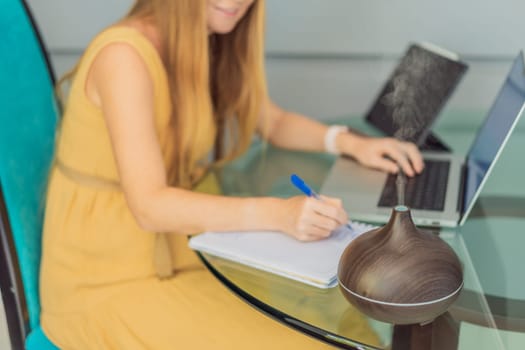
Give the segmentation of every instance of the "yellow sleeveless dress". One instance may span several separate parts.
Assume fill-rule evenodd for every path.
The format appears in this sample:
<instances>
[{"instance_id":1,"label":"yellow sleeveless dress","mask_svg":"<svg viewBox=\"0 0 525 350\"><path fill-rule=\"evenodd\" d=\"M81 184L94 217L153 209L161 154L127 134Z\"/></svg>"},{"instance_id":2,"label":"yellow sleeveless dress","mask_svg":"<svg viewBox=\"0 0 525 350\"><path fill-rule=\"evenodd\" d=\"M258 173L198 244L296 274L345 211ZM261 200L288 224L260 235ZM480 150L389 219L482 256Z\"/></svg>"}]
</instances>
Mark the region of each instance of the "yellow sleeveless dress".
<instances>
[{"instance_id":1,"label":"yellow sleeveless dress","mask_svg":"<svg viewBox=\"0 0 525 350\"><path fill-rule=\"evenodd\" d=\"M166 73L156 50L140 32L128 27L112 27L99 34L85 51L72 85L57 144L56 157L57 161L50 174L43 239L40 288L41 296L41 324L46 335L61 349L269 349L321 349L328 346L289 328L255 310L237 297L212 276L187 246L187 236L173 234L173 250L175 273L172 278L160 280L156 276L153 260L155 234L141 230L129 211L124 197L118 186L118 175L107 129L101 111L89 101L84 92L86 76L95 57L106 45L117 42L125 43L134 48L146 64L154 84L157 134L164 154L170 141L167 125L169 121L170 106ZM215 131L211 125L202 128L200 153L204 156L211 150Z\"/></svg>"}]
</instances>

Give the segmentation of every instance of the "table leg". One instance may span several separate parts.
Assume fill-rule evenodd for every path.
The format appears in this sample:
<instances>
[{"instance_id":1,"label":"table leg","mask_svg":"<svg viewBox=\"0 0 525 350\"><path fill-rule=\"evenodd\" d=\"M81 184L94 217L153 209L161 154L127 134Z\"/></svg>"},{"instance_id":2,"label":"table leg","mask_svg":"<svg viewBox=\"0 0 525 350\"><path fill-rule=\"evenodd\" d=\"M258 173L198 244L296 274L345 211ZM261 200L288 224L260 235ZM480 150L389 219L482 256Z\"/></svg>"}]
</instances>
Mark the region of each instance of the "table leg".
<instances>
[{"instance_id":1,"label":"table leg","mask_svg":"<svg viewBox=\"0 0 525 350\"><path fill-rule=\"evenodd\" d=\"M394 326L394 331L392 345L392 350L457 350L459 337L459 322L453 319L448 312L434 320L433 322L423 325L398 325Z\"/></svg>"}]
</instances>

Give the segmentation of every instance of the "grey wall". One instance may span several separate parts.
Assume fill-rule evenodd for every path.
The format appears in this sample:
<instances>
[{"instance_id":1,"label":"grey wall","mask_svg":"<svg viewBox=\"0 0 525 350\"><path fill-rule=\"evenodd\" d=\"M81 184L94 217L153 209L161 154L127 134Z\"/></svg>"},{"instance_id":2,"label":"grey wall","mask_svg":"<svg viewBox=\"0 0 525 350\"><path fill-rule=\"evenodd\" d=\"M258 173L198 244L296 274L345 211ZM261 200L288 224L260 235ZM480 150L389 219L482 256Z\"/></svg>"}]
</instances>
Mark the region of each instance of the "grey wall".
<instances>
[{"instance_id":1,"label":"grey wall","mask_svg":"<svg viewBox=\"0 0 525 350\"><path fill-rule=\"evenodd\" d=\"M429 40L463 54L481 56L511 56L523 42L525 4L522 0L439 0L368 0L364 1L350 0L267 0L268 18L268 51L289 53L362 54L398 54L409 40ZM90 0L28 0L43 27L50 49L81 49L98 30L125 13L133 0Z\"/></svg>"},{"instance_id":2,"label":"grey wall","mask_svg":"<svg viewBox=\"0 0 525 350\"><path fill-rule=\"evenodd\" d=\"M459 53L470 65L470 70L446 108L485 110L490 104L512 58L525 43L525 29L521 14L525 12L525 2L521 0L437 0L267 0L268 19L267 24L267 66L270 94L282 106L320 118L328 118L347 114L358 115L364 113L398 58L410 41L429 41ZM124 14L133 0L44 0L29 0L48 46L56 72L60 75L73 65L85 46L96 32Z\"/></svg>"},{"instance_id":3,"label":"grey wall","mask_svg":"<svg viewBox=\"0 0 525 350\"><path fill-rule=\"evenodd\" d=\"M525 2L521 0L501 0L495 1L481 0L339 0L268 0L269 23L268 30L268 42L270 51L378 54L397 54L409 40L429 40L464 54L483 56L500 56L513 55L519 46L523 45Z\"/></svg>"}]
</instances>

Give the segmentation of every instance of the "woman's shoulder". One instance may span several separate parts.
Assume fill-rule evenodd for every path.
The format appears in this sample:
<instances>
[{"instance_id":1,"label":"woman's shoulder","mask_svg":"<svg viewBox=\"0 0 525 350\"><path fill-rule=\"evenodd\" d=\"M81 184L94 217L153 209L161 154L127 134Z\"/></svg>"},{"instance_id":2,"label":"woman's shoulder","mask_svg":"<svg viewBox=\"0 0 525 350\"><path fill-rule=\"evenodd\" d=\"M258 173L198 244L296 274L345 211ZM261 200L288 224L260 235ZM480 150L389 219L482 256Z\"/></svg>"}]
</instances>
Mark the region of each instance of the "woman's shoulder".
<instances>
[{"instance_id":1,"label":"woman's shoulder","mask_svg":"<svg viewBox=\"0 0 525 350\"><path fill-rule=\"evenodd\" d=\"M146 65L146 66L158 68L163 66L161 58L155 45L149 37L143 31L136 27L121 23L117 23L106 28L97 34L92 40L84 53L82 61L89 67L101 55L108 57L114 56L117 59L121 59L127 55L139 56Z\"/></svg>"},{"instance_id":2,"label":"woman's shoulder","mask_svg":"<svg viewBox=\"0 0 525 350\"><path fill-rule=\"evenodd\" d=\"M142 32L133 27L121 25L112 25L98 33L90 42L80 59L71 91L70 96L76 91L82 96L86 93L91 94L90 101L98 106L96 95L93 91L93 79L102 76L112 76L126 72L127 79L122 80L138 79L142 81L149 78L155 86L163 81L164 69L162 61L155 47ZM108 82L112 79L104 79L98 81ZM119 81L119 79L112 80Z\"/></svg>"},{"instance_id":3,"label":"woman's shoulder","mask_svg":"<svg viewBox=\"0 0 525 350\"><path fill-rule=\"evenodd\" d=\"M121 24L115 24L106 28L97 34L90 43L86 51L95 50L99 49L113 43L126 43L131 45L142 51L157 51L150 39L146 35L146 34L137 28L132 26Z\"/></svg>"}]
</instances>

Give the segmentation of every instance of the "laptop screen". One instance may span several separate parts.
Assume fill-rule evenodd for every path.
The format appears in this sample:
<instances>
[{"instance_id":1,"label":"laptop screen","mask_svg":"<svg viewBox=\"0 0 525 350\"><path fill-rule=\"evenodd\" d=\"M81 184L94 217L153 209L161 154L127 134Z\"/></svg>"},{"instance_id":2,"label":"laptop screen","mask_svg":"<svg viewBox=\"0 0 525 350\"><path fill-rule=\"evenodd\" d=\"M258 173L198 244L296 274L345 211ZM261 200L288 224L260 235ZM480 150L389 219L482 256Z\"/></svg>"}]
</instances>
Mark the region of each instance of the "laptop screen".
<instances>
[{"instance_id":1,"label":"laptop screen","mask_svg":"<svg viewBox=\"0 0 525 350\"><path fill-rule=\"evenodd\" d=\"M366 120L389 136L393 136L422 145L430 131L432 125L446 101L456 87L467 68L466 64L458 60L455 54L429 44L412 44L405 53L372 105L367 115Z\"/></svg>"},{"instance_id":2,"label":"laptop screen","mask_svg":"<svg viewBox=\"0 0 525 350\"><path fill-rule=\"evenodd\" d=\"M463 207L462 220L466 217L465 213L471 210L478 193L492 168L492 164L499 155L511 132L515 126L522 112L525 101L525 67L523 53L521 52L514 61L511 69L491 108L468 153L467 158L467 172L465 180L464 203Z\"/></svg>"}]
</instances>

